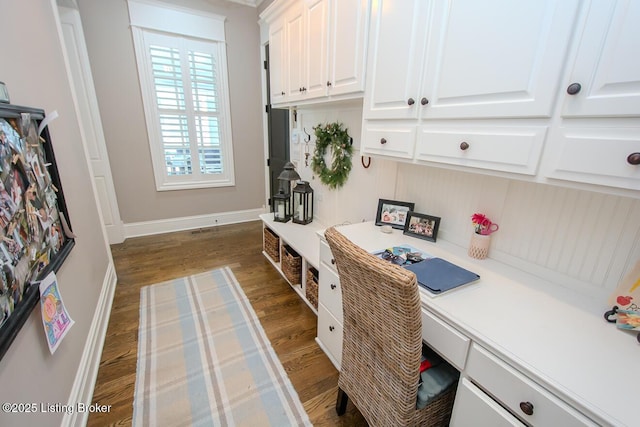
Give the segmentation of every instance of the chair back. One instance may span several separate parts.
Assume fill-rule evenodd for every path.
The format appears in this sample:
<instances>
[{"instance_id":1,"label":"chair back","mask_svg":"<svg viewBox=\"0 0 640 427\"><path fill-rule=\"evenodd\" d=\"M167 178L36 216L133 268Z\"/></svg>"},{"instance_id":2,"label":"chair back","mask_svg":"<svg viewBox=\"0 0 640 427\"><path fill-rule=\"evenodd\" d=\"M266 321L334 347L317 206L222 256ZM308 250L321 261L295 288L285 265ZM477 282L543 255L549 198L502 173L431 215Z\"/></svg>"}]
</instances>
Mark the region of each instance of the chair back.
<instances>
[{"instance_id":1,"label":"chair back","mask_svg":"<svg viewBox=\"0 0 640 427\"><path fill-rule=\"evenodd\" d=\"M370 425L398 426L415 425L416 404L422 344L422 330L420 300L416 276L412 272L367 252L352 242L331 226L324 234L335 259L342 289L343 321L343 344L341 370L339 378L339 386L353 402Z\"/></svg>"}]
</instances>

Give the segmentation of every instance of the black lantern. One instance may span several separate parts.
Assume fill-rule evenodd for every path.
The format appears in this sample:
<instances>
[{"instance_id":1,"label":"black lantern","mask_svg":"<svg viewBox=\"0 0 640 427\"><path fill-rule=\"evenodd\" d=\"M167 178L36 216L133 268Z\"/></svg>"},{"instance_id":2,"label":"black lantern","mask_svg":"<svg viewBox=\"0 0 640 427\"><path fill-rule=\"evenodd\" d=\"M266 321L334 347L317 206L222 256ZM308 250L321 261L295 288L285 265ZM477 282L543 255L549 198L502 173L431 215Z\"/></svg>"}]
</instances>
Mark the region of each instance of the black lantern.
<instances>
[{"instance_id":1,"label":"black lantern","mask_svg":"<svg viewBox=\"0 0 640 427\"><path fill-rule=\"evenodd\" d=\"M278 222L288 222L291 218L292 215L291 210L290 196L288 193L284 193L284 191L281 187L278 194L274 195L273 200L273 204L274 220Z\"/></svg>"},{"instance_id":2,"label":"black lantern","mask_svg":"<svg viewBox=\"0 0 640 427\"><path fill-rule=\"evenodd\" d=\"M291 194L290 182L300 180L301 178L297 172L295 171L295 167L292 162L287 162L284 166L283 170L278 177L278 180L280 180L281 190L286 180L287 187L284 192L287 194Z\"/></svg>"},{"instance_id":3,"label":"black lantern","mask_svg":"<svg viewBox=\"0 0 640 427\"><path fill-rule=\"evenodd\" d=\"M278 177L279 183L279 189L278 194L274 195L273 200L273 204L274 220L280 222L288 222L292 217L291 190L291 181L299 180L300 176L295 170L294 164L288 161L285 165L283 170Z\"/></svg>"},{"instance_id":4,"label":"black lantern","mask_svg":"<svg viewBox=\"0 0 640 427\"><path fill-rule=\"evenodd\" d=\"M313 190L307 181L299 181L293 191L293 223L307 224L313 221Z\"/></svg>"}]
</instances>

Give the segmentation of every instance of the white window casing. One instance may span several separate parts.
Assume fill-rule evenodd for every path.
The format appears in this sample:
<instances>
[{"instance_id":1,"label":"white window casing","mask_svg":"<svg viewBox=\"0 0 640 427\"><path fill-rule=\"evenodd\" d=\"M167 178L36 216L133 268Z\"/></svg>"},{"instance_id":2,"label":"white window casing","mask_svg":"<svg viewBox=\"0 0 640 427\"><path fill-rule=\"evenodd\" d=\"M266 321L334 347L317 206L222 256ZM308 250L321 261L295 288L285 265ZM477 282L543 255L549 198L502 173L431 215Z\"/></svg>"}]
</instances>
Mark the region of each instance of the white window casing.
<instances>
[{"instance_id":1,"label":"white window casing","mask_svg":"<svg viewBox=\"0 0 640 427\"><path fill-rule=\"evenodd\" d=\"M233 152L224 30L224 17L200 12L194 13L186 9L179 9L149 1L129 0L128 4L137 63L157 191L226 186L235 186Z\"/></svg>"}]
</instances>

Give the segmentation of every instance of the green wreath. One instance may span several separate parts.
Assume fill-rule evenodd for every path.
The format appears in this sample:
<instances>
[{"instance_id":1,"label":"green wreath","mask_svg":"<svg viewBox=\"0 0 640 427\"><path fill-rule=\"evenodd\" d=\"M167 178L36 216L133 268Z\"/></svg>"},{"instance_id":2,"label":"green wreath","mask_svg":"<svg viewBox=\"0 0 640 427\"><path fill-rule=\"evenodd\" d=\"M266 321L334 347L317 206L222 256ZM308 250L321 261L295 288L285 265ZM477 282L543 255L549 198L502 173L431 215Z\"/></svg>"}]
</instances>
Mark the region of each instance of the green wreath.
<instances>
[{"instance_id":1,"label":"green wreath","mask_svg":"<svg viewBox=\"0 0 640 427\"><path fill-rule=\"evenodd\" d=\"M321 182L333 189L338 188L343 186L347 179L352 166L351 160L353 149L351 142L351 138L340 122L339 123L321 124L313 128L315 133L316 139L315 149L311 164L311 168L319 177ZM329 146L332 151L332 159L331 168L328 168L324 158L326 150Z\"/></svg>"}]
</instances>

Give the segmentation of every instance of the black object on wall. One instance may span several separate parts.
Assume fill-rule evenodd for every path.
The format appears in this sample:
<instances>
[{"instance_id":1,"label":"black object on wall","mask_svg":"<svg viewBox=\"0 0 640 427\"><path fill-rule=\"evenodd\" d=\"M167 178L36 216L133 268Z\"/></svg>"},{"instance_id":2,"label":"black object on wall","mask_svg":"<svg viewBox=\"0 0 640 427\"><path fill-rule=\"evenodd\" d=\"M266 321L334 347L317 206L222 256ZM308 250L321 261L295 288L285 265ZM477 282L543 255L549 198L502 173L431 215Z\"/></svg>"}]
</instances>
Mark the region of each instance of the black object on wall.
<instances>
[{"instance_id":1,"label":"black object on wall","mask_svg":"<svg viewBox=\"0 0 640 427\"><path fill-rule=\"evenodd\" d=\"M69 221L69 217L54 155L51 139L46 125L39 134L38 129L45 117L44 110L7 104L0 104L0 360L4 356L27 319L39 301L39 282L52 271L57 272L75 244Z\"/></svg>"},{"instance_id":2,"label":"black object on wall","mask_svg":"<svg viewBox=\"0 0 640 427\"><path fill-rule=\"evenodd\" d=\"M272 108L271 103L271 96L269 58L269 45L265 45L265 55L267 59L265 62L267 98L269 104L265 107L268 115L268 165L270 185L270 197L268 202L271 209L273 206L274 196L278 193L279 187L279 182L278 177L285 165L290 160L289 145L289 109L282 109Z\"/></svg>"}]
</instances>

